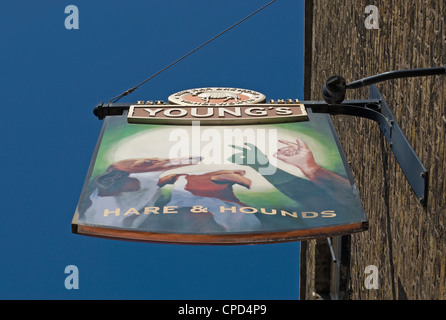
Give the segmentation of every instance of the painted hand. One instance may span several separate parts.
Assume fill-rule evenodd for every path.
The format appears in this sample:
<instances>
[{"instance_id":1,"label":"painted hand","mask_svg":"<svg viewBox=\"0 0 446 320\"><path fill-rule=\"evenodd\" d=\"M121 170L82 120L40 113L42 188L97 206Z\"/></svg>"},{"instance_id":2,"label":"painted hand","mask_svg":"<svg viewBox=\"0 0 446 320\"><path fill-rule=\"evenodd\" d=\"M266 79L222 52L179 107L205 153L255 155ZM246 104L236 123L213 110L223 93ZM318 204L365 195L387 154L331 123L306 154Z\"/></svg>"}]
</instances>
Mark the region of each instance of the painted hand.
<instances>
[{"instance_id":1,"label":"painted hand","mask_svg":"<svg viewBox=\"0 0 446 320\"><path fill-rule=\"evenodd\" d=\"M313 154L307 144L300 139L296 139L296 143L284 140L279 140L279 142L285 144L286 146L279 149L277 151L274 155L277 159L281 160L288 164L298 167L305 175L308 175L319 168L314 159Z\"/></svg>"},{"instance_id":2,"label":"painted hand","mask_svg":"<svg viewBox=\"0 0 446 320\"><path fill-rule=\"evenodd\" d=\"M242 165L246 165L251 167L256 170L263 167L268 167L269 163L268 159L264 153L258 149L255 145L248 143L244 143L245 147L234 146L236 145L231 145L232 148L243 151L242 152L233 154L228 160L234 163Z\"/></svg>"}]
</instances>

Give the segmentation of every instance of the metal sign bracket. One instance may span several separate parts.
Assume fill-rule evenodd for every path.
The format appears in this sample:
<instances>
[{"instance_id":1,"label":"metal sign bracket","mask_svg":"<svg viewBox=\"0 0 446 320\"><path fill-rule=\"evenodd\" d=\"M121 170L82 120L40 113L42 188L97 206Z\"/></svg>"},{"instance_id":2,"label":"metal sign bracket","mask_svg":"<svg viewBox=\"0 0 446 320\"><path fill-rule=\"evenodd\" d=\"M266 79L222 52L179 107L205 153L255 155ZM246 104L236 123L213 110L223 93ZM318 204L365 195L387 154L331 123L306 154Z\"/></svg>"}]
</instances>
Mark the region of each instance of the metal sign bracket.
<instances>
[{"instance_id":1,"label":"metal sign bracket","mask_svg":"<svg viewBox=\"0 0 446 320\"><path fill-rule=\"evenodd\" d=\"M348 115L361 117L376 121L391 149L402 170L415 193L422 206L426 206L427 202L428 186L428 172L408 141L387 104L384 98L375 85L370 85L369 100L361 100L345 101L340 104L328 104L321 101L307 102L303 102L307 108L311 108L313 113L327 113L331 115Z\"/></svg>"},{"instance_id":2,"label":"metal sign bracket","mask_svg":"<svg viewBox=\"0 0 446 320\"><path fill-rule=\"evenodd\" d=\"M384 134L385 137L390 146L393 153L408 181L412 187L420 202L423 206L427 206L428 186L428 171L423 164L415 152L402 131L390 109L379 91L375 85L370 85L370 98L379 99L382 115L387 118L390 124L390 130L389 134Z\"/></svg>"}]
</instances>

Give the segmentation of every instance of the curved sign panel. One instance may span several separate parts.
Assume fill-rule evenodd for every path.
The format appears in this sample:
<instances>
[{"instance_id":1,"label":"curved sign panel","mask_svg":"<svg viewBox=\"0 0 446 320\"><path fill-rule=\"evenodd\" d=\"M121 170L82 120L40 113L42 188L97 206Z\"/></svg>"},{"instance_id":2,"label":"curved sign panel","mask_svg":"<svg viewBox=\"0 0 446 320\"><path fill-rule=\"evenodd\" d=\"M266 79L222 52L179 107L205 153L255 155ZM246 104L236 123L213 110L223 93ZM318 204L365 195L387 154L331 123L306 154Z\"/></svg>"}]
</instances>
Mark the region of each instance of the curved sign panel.
<instances>
[{"instance_id":1,"label":"curved sign panel","mask_svg":"<svg viewBox=\"0 0 446 320\"><path fill-rule=\"evenodd\" d=\"M204 120L182 125L129 123L125 115L106 117L72 223L73 232L86 235L139 241L202 244L250 244L295 241L359 232L367 229L367 220L329 116L322 114L308 114L308 121L248 125L203 125Z\"/></svg>"}]
</instances>

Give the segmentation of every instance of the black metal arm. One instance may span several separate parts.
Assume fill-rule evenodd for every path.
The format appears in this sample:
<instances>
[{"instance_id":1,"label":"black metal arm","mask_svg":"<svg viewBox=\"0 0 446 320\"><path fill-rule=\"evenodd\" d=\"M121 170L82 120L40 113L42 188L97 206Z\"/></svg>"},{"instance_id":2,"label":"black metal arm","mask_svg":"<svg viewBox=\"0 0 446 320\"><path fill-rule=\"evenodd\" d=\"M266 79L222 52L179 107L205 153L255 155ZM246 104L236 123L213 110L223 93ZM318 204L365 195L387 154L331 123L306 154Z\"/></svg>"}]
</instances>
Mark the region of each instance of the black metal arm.
<instances>
[{"instance_id":1,"label":"black metal arm","mask_svg":"<svg viewBox=\"0 0 446 320\"><path fill-rule=\"evenodd\" d=\"M440 67L426 68L391 71L369 77L354 81L348 84L342 76L337 75L329 77L323 87L322 92L325 101L330 104L340 104L344 100L346 91L348 89L355 89L374 84L380 82L393 79L411 77L429 76L436 75L446 74L446 64Z\"/></svg>"},{"instance_id":2,"label":"black metal arm","mask_svg":"<svg viewBox=\"0 0 446 320\"><path fill-rule=\"evenodd\" d=\"M380 82L393 79L411 77L428 76L446 74L446 65L443 66L439 67L402 70L400 70L387 72L369 77L354 81L346 85L346 89L354 89L359 88Z\"/></svg>"}]
</instances>

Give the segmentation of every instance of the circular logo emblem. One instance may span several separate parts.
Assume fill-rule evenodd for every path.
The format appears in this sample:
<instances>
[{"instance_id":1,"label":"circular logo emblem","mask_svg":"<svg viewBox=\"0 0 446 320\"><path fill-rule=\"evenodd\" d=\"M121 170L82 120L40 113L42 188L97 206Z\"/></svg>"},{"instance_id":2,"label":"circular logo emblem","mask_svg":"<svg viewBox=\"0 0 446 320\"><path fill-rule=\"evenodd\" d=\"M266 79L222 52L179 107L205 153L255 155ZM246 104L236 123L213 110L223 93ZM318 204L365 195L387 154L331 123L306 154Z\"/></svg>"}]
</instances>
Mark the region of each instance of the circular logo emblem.
<instances>
[{"instance_id":1,"label":"circular logo emblem","mask_svg":"<svg viewBox=\"0 0 446 320\"><path fill-rule=\"evenodd\" d=\"M229 105L252 104L265 103L266 98L263 94L251 90L235 88L227 88L213 87L211 88L201 88L185 90L171 95L168 99L169 103L181 105L205 105L222 106Z\"/></svg>"}]
</instances>

